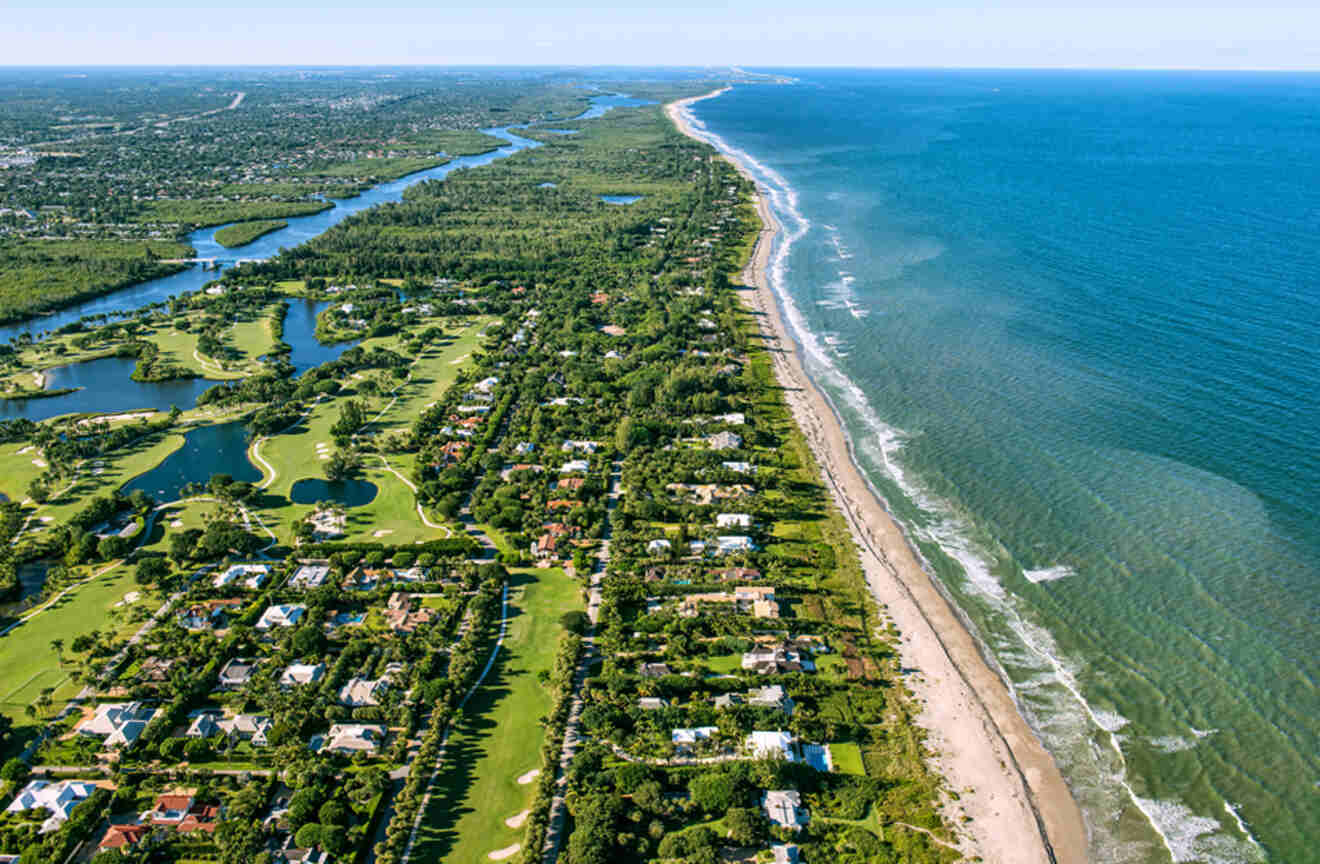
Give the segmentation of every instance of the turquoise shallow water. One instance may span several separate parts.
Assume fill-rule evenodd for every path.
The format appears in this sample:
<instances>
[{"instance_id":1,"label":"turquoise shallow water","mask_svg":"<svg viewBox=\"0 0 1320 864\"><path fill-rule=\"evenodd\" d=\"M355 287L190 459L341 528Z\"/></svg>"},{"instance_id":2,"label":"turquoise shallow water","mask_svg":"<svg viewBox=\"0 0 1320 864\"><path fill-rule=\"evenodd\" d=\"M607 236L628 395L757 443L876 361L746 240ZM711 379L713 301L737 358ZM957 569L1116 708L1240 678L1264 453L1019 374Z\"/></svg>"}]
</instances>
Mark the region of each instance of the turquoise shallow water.
<instances>
[{"instance_id":1,"label":"turquoise shallow water","mask_svg":"<svg viewBox=\"0 0 1320 864\"><path fill-rule=\"evenodd\" d=\"M1029 720L1058 759L1088 818L1094 861L1320 861L1320 631L1320 335L1320 76L1215 74L811 71L790 86L743 86L692 110L714 141L749 162L785 226L771 277L817 381L830 394L853 437L859 459L996 657Z\"/></svg>"}]
</instances>

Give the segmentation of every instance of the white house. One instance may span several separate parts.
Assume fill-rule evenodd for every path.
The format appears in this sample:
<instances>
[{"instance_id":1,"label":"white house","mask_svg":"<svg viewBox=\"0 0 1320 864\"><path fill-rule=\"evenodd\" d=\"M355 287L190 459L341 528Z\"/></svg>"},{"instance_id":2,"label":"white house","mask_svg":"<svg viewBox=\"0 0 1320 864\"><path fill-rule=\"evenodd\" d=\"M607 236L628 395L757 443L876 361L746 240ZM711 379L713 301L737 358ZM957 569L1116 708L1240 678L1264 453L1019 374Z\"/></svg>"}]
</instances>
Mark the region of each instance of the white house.
<instances>
[{"instance_id":1,"label":"white house","mask_svg":"<svg viewBox=\"0 0 1320 864\"><path fill-rule=\"evenodd\" d=\"M306 684L313 684L319 682L324 675L325 667L323 663L311 664L294 663L288 666L282 673L278 683L283 687L288 687Z\"/></svg>"},{"instance_id":2,"label":"white house","mask_svg":"<svg viewBox=\"0 0 1320 864\"><path fill-rule=\"evenodd\" d=\"M746 535L722 535L716 537L716 555L723 555L752 552L756 550L756 546L750 537Z\"/></svg>"},{"instance_id":3,"label":"white house","mask_svg":"<svg viewBox=\"0 0 1320 864\"><path fill-rule=\"evenodd\" d=\"M768 818L774 825L798 831L808 823L808 816L801 806L801 795L795 790L768 790L763 797L762 806Z\"/></svg>"},{"instance_id":4,"label":"white house","mask_svg":"<svg viewBox=\"0 0 1320 864\"><path fill-rule=\"evenodd\" d=\"M752 527L753 519L750 514L742 513L723 513L717 515L716 520L717 527L722 528L739 528L748 529Z\"/></svg>"},{"instance_id":5,"label":"white house","mask_svg":"<svg viewBox=\"0 0 1320 864\"><path fill-rule=\"evenodd\" d=\"M299 567L289 580L288 584L290 588L299 588L308 589L323 586L329 577L330 569L329 565L304 565Z\"/></svg>"},{"instance_id":6,"label":"white house","mask_svg":"<svg viewBox=\"0 0 1320 864\"><path fill-rule=\"evenodd\" d=\"M259 631L268 631L277 627L283 628L296 626L306 613L306 606L299 604L281 604L268 607L254 626Z\"/></svg>"},{"instance_id":7,"label":"white house","mask_svg":"<svg viewBox=\"0 0 1320 864\"><path fill-rule=\"evenodd\" d=\"M667 554L672 547L670 541L666 539L661 538L649 541L646 548L648 554L657 555Z\"/></svg>"},{"instance_id":8,"label":"white house","mask_svg":"<svg viewBox=\"0 0 1320 864\"><path fill-rule=\"evenodd\" d=\"M688 752L694 744L700 741L708 740L718 732L718 727L712 726L704 726L692 728L680 728L672 730L671 741L679 752Z\"/></svg>"},{"instance_id":9,"label":"white house","mask_svg":"<svg viewBox=\"0 0 1320 864\"><path fill-rule=\"evenodd\" d=\"M589 454L595 454L599 446L597 442L586 440L565 440L561 446L562 452L581 452Z\"/></svg>"},{"instance_id":10,"label":"white house","mask_svg":"<svg viewBox=\"0 0 1320 864\"><path fill-rule=\"evenodd\" d=\"M756 467L750 463L745 461L724 461L721 464L724 469L737 473L744 474L756 474Z\"/></svg>"},{"instance_id":11,"label":"white house","mask_svg":"<svg viewBox=\"0 0 1320 864\"><path fill-rule=\"evenodd\" d=\"M350 754L358 752L375 752L385 738L385 727L380 725L346 724L332 725L326 737L322 749L332 752Z\"/></svg>"},{"instance_id":12,"label":"white house","mask_svg":"<svg viewBox=\"0 0 1320 864\"><path fill-rule=\"evenodd\" d=\"M194 716L184 736L191 738L209 738L223 731L219 724L221 716L218 712L210 711L201 711Z\"/></svg>"},{"instance_id":13,"label":"white house","mask_svg":"<svg viewBox=\"0 0 1320 864\"><path fill-rule=\"evenodd\" d=\"M587 473L591 467L588 460L576 459L565 462L560 468L558 472L562 474L573 473Z\"/></svg>"},{"instance_id":14,"label":"white house","mask_svg":"<svg viewBox=\"0 0 1320 864\"><path fill-rule=\"evenodd\" d=\"M139 702L103 704L97 707L92 717L81 724L77 730L79 734L104 738L108 747L130 745L138 739L156 712Z\"/></svg>"},{"instance_id":15,"label":"white house","mask_svg":"<svg viewBox=\"0 0 1320 864\"><path fill-rule=\"evenodd\" d=\"M223 719L217 722L217 727L228 736L249 740L253 746L265 747L268 743L267 736L274 724L267 715L240 714L230 718Z\"/></svg>"},{"instance_id":16,"label":"white house","mask_svg":"<svg viewBox=\"0 0 1320 864\"><path fill-rule=\"evenodd\" d=\"M213 587L222 588L238 583L251 590L258 590L269 576L269 566L265 564L235 564L213 577Z\"/></svg>"},{"instance_id":17,"label":"white house","mask_svg":"<svg viewBox=\"0 0 1320 864\"><path fill-rule=\"evenodd\" d=\"M55 783L38 779L28 783L5 809L6 813L19 813L30 810L42 809L50 814L38 831L42 834L49 833L60 828L79 804L92 795L96 788L95 784L81 781L64 781Z\"/></svg>"},{"instance_id":18,"label":"white house","mask_svg":"<svg viewBox=\"0 0 1320 864\"><path fill-rule=\"evenodd\" d=\"M387 677L373 680L353 677L339 690L338 699L340 704L352 707L374 706L379 704L389 686L389 681Z\"/></svg>"},{"instance_id":19,"label":"white house","mask_svg":"<svg viewBox=\"0 0 1320 864\"><path fill-rule=\"evenodd\" d=\"M743 443L742 437L733 432L723 431L707 437L707 442L710 449L719 451L737 449L741 447Z\"/></svg>"},{"instance_id":20,"label":"white house","mask_svg":"<svg viewBox=\"0 0 1320 864\"><path fill-rule=\"evenodd\" d=\"M752 731L745 740L745 748L756 758L781 758L785 761L795 761L796 756L793 745L793 737L790 733L781 731Z\"/></svg>"},{"instance_id":21,"label":"white house","mask_svg":"<svg viewBox=\"0 0 1320 864\"><path fill-rule=\"evenodd\" d=\"M749 690L747 694L747 704L752 707L769 708L781 710L785 715L791 716L794 709L795 703L785 692L781 685L771 685L758 689Z\"/></svg>"}]
</instances>

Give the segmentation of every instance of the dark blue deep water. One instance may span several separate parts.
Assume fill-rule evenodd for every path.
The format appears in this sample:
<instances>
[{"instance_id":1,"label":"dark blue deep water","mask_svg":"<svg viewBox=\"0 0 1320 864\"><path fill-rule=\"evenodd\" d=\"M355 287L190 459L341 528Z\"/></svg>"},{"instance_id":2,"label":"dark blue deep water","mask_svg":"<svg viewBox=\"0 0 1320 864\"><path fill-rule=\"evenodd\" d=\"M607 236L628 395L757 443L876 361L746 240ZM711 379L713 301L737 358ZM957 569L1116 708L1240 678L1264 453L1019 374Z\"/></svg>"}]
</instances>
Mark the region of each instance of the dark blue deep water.
<instances>
[{"instance_id":1,"label":"dark blue deep water","mask_svg":"<svg viewBox=\"0 0 1320 864\"><path fill-rule=\"evenodd\" d=\"M783 226L772 279L816 380L834 400L868 473L971 619L1013 686L1024 713L1056 756L1088 816L1094 861L1320 861L1320 405L1320 77L1276 74L940 72L802 72L790 86L743 86L693 108L718 145L737 151L764 185Z\"/></svg>"}]
</instances>

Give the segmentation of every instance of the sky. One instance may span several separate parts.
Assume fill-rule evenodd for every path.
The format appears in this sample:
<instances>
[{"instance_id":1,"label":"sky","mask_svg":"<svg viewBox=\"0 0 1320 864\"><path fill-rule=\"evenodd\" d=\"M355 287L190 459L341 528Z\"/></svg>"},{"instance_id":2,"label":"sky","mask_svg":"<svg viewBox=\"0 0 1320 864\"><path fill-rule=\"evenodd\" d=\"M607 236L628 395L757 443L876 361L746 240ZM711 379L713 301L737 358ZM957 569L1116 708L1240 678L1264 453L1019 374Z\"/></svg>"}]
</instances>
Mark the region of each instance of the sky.
<instances>
[{"instance_id":1,"label":"sky","mask_svg":"<svg viewBox=\"0 0 1320 864\"><path fill-rule=\"evenodd\" d=\"M1030 67L1260 69L1320 69L1320 1L1266 0L1264 7L1204 0L1154 0L1154 7L1134 0L1025 3L871 0L679 2L660 5L622 0L577 0L569 6L518 0L362 8L329 1L278 7L242 0L208 8L173 2L130 8L86 7L53 2L35 8L0 0L0 65L629 65L791 67Z\"/></svg>"}]
</instances>

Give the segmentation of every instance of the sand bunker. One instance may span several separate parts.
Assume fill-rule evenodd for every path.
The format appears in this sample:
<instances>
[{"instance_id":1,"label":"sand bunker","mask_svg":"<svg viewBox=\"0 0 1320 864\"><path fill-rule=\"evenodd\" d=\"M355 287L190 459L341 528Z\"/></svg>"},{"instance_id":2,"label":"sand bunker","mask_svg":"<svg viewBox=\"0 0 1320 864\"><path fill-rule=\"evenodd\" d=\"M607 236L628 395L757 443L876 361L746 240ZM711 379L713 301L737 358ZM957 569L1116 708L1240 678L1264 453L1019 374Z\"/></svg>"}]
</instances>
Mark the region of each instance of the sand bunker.
<instances>
[{"instance_id":1,"label":"sand bunker","mask_svg":"<svg viewBox=\"0 0 1320 864\"><path fill-rule=\"evenodd\" d=\"M389 535L393 533L393 529L381 529L373 532L373 537L378 538L383 537Z\"/></svg>"},{"instance_id":2,"label":"sand bunker","mask_svg":"<svg viewBox=\"0 0 1320 864\"><path fill-rule=\"evenodd\" d=\"M514 829L521 828L530 814L530 810L525 809L519 813L506 819L505 823L507 827Z\"/></svg>"},{"instance_id":3,"label":"sand bunker","mask_svg":"<svg viewBox=\"0 0 1320 864\"><path fill-rule=\"evenodd\" d=\"M181 528L185 526L182 520L176 520L169 522L169 527L174 528Z\"/></svg>"},{"instance_id":4,"label":"sand bunker","mask_svg":"<svg viewBox=\"0 0 1320 864\"><path fill-rule=\"evenodd\" d=\"M537 778L541 774L540 769L533 769L523 774L517 778L517 783L520 785L527 785Z\"/></svg>"},{"instance_id":5,"label":"sand bunker","mask_svg":"<svg viewBox=\"0 0 1320 864\"><path fill-rule=\"evenodd\" d=\"M488 857L492 860L503 860L513 856L521 849L521 844L515 843L513 845L488 853Z\"/></svg>"}]
</instances>

